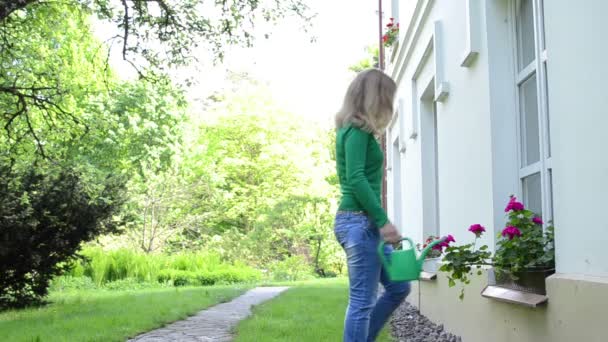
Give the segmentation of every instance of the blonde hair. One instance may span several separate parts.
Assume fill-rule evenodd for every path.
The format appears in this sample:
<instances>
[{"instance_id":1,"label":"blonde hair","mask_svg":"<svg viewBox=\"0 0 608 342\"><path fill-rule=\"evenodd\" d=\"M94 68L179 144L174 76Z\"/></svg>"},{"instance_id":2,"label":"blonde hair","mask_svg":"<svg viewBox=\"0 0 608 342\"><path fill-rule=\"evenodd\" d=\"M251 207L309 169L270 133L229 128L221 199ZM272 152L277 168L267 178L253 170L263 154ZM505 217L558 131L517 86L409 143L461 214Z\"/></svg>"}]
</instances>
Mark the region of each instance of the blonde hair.
<instances>
[{"instance_id":1,"label":"blonde hair","mask_svg":"<svg viewBox=\"0 0 608 342\"><path fill-rule=\"evenodd\" d=\"M396 91L396 84L391 78L379 69L368 69L360 72L350 84L344 98L342 107L335 117L336 128L338 129L345 126L349 123L375 135L381 135L391 121L393 110L393 102Z\"/></svg>"}]
</instances>

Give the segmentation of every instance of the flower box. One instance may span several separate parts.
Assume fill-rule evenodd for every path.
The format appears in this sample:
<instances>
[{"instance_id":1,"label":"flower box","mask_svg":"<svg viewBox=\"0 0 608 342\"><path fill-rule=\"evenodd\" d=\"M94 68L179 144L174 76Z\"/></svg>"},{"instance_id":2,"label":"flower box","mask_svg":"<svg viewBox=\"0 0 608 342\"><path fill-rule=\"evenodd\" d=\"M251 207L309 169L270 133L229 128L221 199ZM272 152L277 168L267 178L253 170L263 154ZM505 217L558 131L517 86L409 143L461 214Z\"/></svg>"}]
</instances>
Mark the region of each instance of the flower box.
<instances>
[{"instance_id":1,"label":"flower box","mask_svg":"<svg viewBox=\"0 0 608 342\"><path fill-rule=\"evenodd\" d=\"M513 276L505 272L493 268L493 269L488 270L488 285L497 286L514 290L542 295L546 295L546 288L545 279L556 271L553 269L529 269L514 273Z\"/></svg>"},{"instance_id":2,"label":"flower box","mask_svg":"<svg viewBox=\"0 0 608 342\"><path fill-rule=\"evenodd\" d=\"M426 258L423 263L423 271L426 272L430 273L435 274L438 272L440 265L441 257L438 257L434 258Z\"/></svg>"}]
</instances>

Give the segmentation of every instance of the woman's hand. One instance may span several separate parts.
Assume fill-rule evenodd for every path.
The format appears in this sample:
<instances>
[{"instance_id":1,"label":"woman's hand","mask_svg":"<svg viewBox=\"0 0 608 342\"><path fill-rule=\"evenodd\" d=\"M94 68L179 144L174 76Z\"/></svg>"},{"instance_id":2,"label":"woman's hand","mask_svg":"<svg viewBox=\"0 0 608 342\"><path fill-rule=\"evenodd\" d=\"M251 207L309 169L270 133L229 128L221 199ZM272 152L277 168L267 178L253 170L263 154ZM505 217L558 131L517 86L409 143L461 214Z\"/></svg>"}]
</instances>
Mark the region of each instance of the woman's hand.
<instances>
[{"instance_id":1,"label":"woman's hand","mask_svg":"<svg viewBox=\"0 0 608 342\"><path fill-rule=\"evenodd\" d=\"M392 244L395 244L399 242L402 238L402 236L394 225L390 223L386 223L383 227L380 228L380 233L385 242Z\"/></svg>"}]
</instances>

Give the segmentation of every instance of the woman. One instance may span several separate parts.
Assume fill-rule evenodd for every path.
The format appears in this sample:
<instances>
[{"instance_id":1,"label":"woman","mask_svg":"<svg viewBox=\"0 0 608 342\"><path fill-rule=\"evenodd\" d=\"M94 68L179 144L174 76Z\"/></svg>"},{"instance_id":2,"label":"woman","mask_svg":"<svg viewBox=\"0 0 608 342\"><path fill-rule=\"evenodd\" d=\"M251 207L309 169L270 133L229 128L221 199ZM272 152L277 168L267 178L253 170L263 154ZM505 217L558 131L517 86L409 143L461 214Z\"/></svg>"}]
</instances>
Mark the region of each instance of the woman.
<instances>
[{"instance_id":1,"label":"woman","mask_svg":"<svg viewBox=\"0 0 608 342\"><path fill-rule=\"evenodd\" d=\"M388 243L398 243L401 237L395 226L390 223L380 201L383 171L383 154L376 137L381 135L391 120L396 86L394 81L380 70L370 69L359 73L347 90L342 108L336 116L336 150L337 168L342 194L340 205L335 221L335 236L346 252L350 286L349 301L345 321L344 342L360 342L374 341L382 328L392 313L409 293L410 287L408 282L391 282L381 264L377 251L381 238ZM378 285L379 281L386 288L381 298L377 299ZM385 252L390 253L391 247L387 247Z\"/></svg>"}]
</instances>

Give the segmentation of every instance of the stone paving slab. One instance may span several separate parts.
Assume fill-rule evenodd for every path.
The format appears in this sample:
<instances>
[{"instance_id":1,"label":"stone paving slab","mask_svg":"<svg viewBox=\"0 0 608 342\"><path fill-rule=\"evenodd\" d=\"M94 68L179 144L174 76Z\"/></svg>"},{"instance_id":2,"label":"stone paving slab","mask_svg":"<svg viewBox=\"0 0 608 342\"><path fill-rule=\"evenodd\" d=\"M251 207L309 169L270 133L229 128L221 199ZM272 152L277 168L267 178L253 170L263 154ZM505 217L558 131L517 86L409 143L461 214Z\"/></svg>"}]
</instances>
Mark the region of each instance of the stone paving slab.
<instances>
[{"instance_id":1,"label":"stone paving slab","mask_svg":"<svg viewBox=\"0 0 608 342\"><path fill-rule=\"evenodd\" d=\"M127 342L212 342L224 342L233 340L231 332L238 322L251 315L251 307L273 298L289 288L285 287L259 287L249 291L229 302L217 305L202 311L195 315L184 320L175 322L164 327L138 336Z\"/></svg>"}]
</instances>

